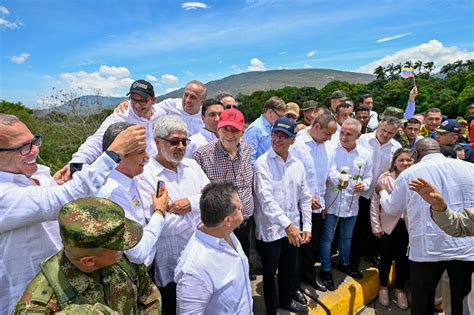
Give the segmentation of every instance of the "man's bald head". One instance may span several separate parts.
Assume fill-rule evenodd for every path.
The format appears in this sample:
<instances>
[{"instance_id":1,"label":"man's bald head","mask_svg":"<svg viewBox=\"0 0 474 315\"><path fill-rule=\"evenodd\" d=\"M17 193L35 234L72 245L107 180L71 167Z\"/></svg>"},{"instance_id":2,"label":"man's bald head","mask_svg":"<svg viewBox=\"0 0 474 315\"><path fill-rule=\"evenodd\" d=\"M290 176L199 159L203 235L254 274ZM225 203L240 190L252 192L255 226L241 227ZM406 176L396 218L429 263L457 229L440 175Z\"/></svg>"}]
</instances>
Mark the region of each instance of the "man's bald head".
<instances>
[{"instance_id":1,"label":"man's bald head","mask_svg":"<svg viewBox=\"0 0 474 315\"><path fill-rule=\"evenodd\" d=\"M418 152L418 156L416 158L416 162L417 162L426 155L434 153L440 153L440 148L439 144L435 139L431 138L425 138L416 142L415 146L415 150Z\"/></svg>"}]
</instances>

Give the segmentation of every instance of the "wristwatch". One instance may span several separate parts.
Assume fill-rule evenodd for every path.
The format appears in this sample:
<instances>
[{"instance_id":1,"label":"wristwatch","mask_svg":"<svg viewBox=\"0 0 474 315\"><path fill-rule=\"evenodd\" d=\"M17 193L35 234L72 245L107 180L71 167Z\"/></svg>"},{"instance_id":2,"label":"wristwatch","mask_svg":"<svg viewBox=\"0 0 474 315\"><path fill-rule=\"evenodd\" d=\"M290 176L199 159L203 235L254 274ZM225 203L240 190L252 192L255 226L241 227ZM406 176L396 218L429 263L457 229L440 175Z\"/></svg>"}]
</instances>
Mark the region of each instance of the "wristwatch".
<instances>
[{"instance_id":1,"label":"wristwatch","mask_svg":"<svg viewBox=\"0 0 474 315\"><path fill-rule=\"evenodd\" d=\"M116 152L108 150L104 152L112 159L112 160L118 164L119 162L120 164L121 159L119 155Z\"/></svg>"}]
</instances>

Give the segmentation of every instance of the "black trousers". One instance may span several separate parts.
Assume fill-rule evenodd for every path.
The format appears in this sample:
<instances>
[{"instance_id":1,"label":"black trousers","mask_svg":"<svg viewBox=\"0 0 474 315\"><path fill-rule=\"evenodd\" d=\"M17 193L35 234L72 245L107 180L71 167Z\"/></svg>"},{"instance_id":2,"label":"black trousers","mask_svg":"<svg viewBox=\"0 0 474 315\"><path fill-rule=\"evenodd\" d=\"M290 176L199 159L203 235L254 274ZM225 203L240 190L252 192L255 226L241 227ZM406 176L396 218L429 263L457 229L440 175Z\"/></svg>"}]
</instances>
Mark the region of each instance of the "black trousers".
<instances>
[{"instance_id":1,"label":"black trousers","mask_svg":"<svg viewBox=\"0 0 474 315\"><path fill-rule=\"evenodd\" d=\"M251 227L253 220L252 216L250 218L245 221L237 228L233 231L235 235L241 244L241 245L246 256L249 258L250 246L250 235Z\"/></svg>"},{"instance_id":2,"label":"black trousers","mask_svg":"<svg viewBox=\"0 0 474 315\"><path fill-rule=\"evenodd\" d=\"M463 299L471 290L471 275L473 271L473 267L474 263L468 261L450 260L452 261L428 262L418 262L410 261L412 302L411 309L411 314L418 315L433 314L433 307L435 296L436 287L444 271L447 270L449 280L451 299L451 309L453 315L461 315L463 312Z\"/></svg>"},{"instance_id":3,"label":"black trousers","mask_svg":"<svg viewBox=\"0 0 474 315\"><path fill-rule=\"evenodd\" d=\"M388 287L388 283L390 270L393 260L395 260L395 270L396 276L395 281L397 289L402 290L404 289L405 283L409 276L409 266L407 254L408 240L408 232L404 221L400 219L396 226L390 235L386 234L382 235L380 242L380 260L378 268L379 270L379 275L380 285L384 287Z\"/></svg>"},{"instance_id":4,"label":"black trousers","mask_svg":"<svg viewBox=\"0 0 474 315\"><path fill-rule=\"evenodd\" d=\"M363 197L359 197L359 210L356 221L351 242L351 261L353 262L359 259L363 256L368 257L373 257L378 255L379 251L379 243L378 238L375 237L372 232L370 220L370 206L371 200L367 199Z\"/></svg>"},{"instance_id":5,"label":"black trousers","mask_svg":"<svg viewBox=\"0 0 474 315\"><path fill-rule=\"evenodd\" d=\"M289 307L292 300L292 296L295 292L295 286L298 256L298 248L290 244L287 237L271 242L265 242L257 240L257 245L258 251L261 257L263 276L263 282L264 298L267 314L276 315L279 307ZM275 278L278 269L278 291L276 285Z\"/></svg>"},{"instance_id":6,"label":"black trousers","mask_svg":"<svg viewBox=\"0 0 474 315\"><path fill-rule=\"evenodd\" d=\"M317 274L314 265L315 267L316 260L319 254L319 245L322 232L322 215L319 213L312 213L312 227L311 234L312 236L310 242L301 246L300 249L300 268L298 274L298 280L297 287L299 287L300 278L312 281L316 279Z\"/></svg>"},{"instance_id":7,"label":"black trousers","mask_svg":"<svg viewBox=\"0 0 474 315\"><path fill-rule=\"evenodd\" d=\"M170 282L164 287L158 287L159 290L161 295L162 307L162 314L165 315L172 315L176 314L176 288L177 284L174 282Z\"/></svg>"}]
</instances>

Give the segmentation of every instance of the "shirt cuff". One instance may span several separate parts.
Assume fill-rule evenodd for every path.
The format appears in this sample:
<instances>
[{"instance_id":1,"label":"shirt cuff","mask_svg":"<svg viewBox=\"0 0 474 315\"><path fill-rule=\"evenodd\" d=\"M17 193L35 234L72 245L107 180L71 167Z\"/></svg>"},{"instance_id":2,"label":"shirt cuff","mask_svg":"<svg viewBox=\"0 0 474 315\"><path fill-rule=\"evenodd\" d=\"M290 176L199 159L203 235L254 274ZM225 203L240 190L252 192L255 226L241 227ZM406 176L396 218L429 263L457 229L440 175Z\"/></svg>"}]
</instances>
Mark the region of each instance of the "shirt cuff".
<instances>
[{"instance_id":1,"label":"shirt cuff","mask_svg":"<svg viewBox=\"0 0 474 315\"><path fill-rule=\"evenodd\" d=\"M279 225L284 229L285 229L291 224L292 224L291 220L284 214L280 214L276 219Z\"/></svg>"}]
</instances>

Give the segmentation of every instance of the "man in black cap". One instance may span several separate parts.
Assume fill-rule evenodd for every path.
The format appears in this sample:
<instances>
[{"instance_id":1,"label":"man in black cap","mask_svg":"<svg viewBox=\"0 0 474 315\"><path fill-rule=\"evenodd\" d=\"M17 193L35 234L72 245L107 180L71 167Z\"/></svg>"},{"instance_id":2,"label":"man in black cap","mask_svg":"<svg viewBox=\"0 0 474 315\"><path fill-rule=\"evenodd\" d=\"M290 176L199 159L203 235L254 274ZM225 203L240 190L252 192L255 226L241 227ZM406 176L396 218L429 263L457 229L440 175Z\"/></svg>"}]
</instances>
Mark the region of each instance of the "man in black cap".
<instances>
[{"instance_id":1,"label":"man in black cap","mask_svg":"<svg viewBox=\"0 0 474 315\"><path fill-rule=\"evenodd\" d=\"M448 119L441 123L440 127L436 129L437 134L436 136L436 140L439 144L441 149L441 153L446 157L457 158L455 147L457 145L461 130L460 125L458 121L454 119ZM471 162L474 162L474 154L473 150L469 148L465 148L465 156L464 160Z\"/></svg>"},{"instance_id":2,"label":"man in black cap","mask_svg":"<svg viewBox=\"0 0 474 315\"><path fill-rule=\"evenodd\" d=\"M333 113L336 113L336 107L340 104L347 100L348 100L345 93L341 90L336 90L329 96L330 102L330 108Z\"/></svg>"},{"instance_id":3,"label":"man in black cap","mask_svg":"<svg viewBox=\"0 0 474 315\"><path fill-rule=\"evenodd\" d=\"M130 105L124 112L115 112L105 119L95 133L87 138L86 142L81 145L76 153L74 153L71 160L68 164L55 174L55 179L61 184L68 180L74 171L81 169L82 164L91 164L96 158L102 154L102 142L103 136L108 127L113 124L119 122L125 122L133 124L145 126L146 130L147 152L150 156L157 153L154 137L153 127L154 123L162 113L156 112L152 106L156 100L153 85L147 81L143 80L137 80L132 83L129 92L125 95L129 96L127 103Z\"/></svg>"}]
</instances>

